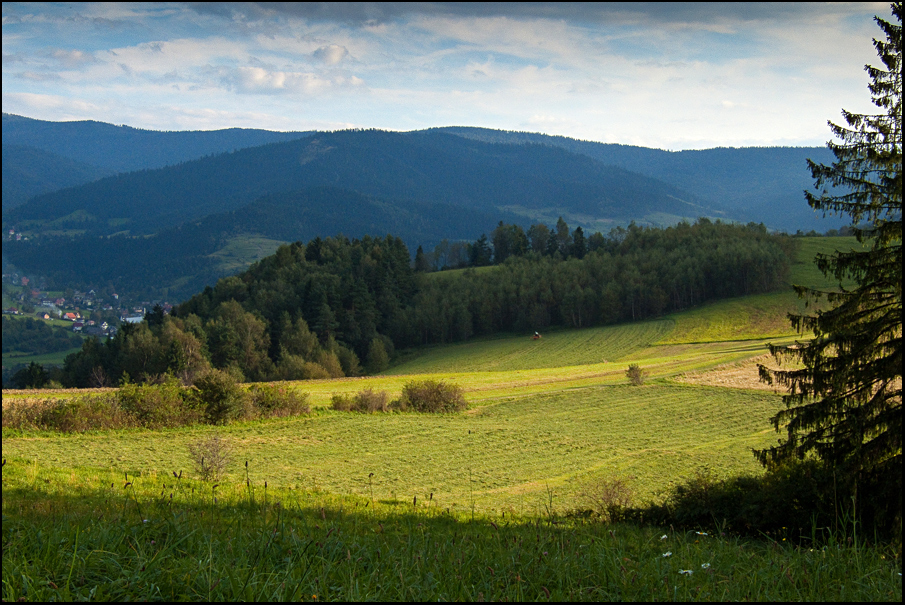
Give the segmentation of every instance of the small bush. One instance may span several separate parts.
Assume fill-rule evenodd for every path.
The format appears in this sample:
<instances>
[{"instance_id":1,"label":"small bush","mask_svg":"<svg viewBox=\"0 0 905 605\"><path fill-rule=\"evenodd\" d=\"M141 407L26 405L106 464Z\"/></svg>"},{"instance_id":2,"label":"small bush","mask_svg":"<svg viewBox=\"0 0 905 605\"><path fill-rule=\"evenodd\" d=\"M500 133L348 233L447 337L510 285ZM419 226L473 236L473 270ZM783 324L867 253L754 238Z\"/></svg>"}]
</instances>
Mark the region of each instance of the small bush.
<instances>
[{"instance_id":1,"label":"small bush","mask_svg":"<svg viewBox=\"0 0 905 605\"><path fill-rule=\"evenodd\" d=\"M384 412L388 411L389 395L384 391L374 391L369 388L361 391L354 395L348 394L334 394L331 399L332 410L340 411L353 411L365 413Z\"/></svg>"},{"instance_id":2,"label":"small bush","mask_svg":"<svg viewBox=\"0 0 905 605\"><path fill-rule=\"evenodd\" d=\"M3 428L51 430L63 432L82 432L90 430L133 428L139 425L134 417L122 409L115 394L105 394L98 396L85 396L51 400L12 402L3 411Z\"/></svg>"},{"instance_id":3,"label":"small bush","mask_svg":"<svg viewBox=\"0 0 905 605\"><path fill-rule=\"evenodd\" d=\"M189 454L192 461L195 465L195 470L203 481L217 481L222 477L232 460L232 447L231 442L216 434L192 443L188 445Z\"/></svg>"},{"instance_id":4,"label":"small bush","mask_svg":"<svg viewBox=\"0 0 905 605\"><path fill-rule=\"evenodd\" d=\"M355 404L354 396L350 394L333 394L331 398L331 406L333 410L344 412L352 411Z\"/></svg>"},{"instance_id":5,"label":"small bush","mask_svg":"<svg viewBox=\"0 0 905 605\"><path fill-rule=\"evenodd\" d=\"M401 397L396 404L401 411L412 411L428 413L446 413L460 411L467 408L467 404L464 398L463 391L460 386L433 380L408 382L404 385Z\"/></svg>"},{"instance_id":6,"label":"small bush","mask_svg":"<svg viewBox=\"0 0 905 605\"><path fill-rule=\"evenodd\" d=\"M244 417L248 417L252 407L249 399L231 374L218 370L213 370L197 378L194 385L195 393L195 398L199 406L204 409L207 420L212 424L224 424Z\"/></svg>"},{"instance_id":7,"label":"small bush","mask_svg":"<svg viewBox=\"0 0 905 605\"><path fill-rule=\"evenodd\" d=\"M140 385L129 383L122 386L117 394L121 408L126 412L132 415L138 424L146 428L170 428L201 422L204 411L188 400L179 380L169 374L158 384L148 384Z\"/></svg>"},{"instance_id":8,"label":"small bush","mask_svg":"<svg viewBox=\"0 0 905 605\"><path fill-rule=\"evenodd\" d=\"M267 385L253 385L249 390L248 395L256 411L256 416L263 418L283 417L310 414L311 409L307 402L308 398L307 394L296 392L283 386Z\"/></svg>"},{"instance_id":9,"label":"small bush","mask_svg":"<svg viewBox=\"0 0 905 605\"><path fill-rule=\"evenodd\" d=\"M630 364L626 371L626 375L630 383L634 386L642 386L647 376L647 372L641 369L641 367L636 364Z\"/></svg>"},{"instance_id":10,"label":"small bush","mask_svg":"<svg viewBox=\"0 0 905 605\"><path fill-rule=\"evenodd\" d=\"M372 413L377 412L386 412L388 409L389 395L384 391L373 391L371 388L360 391L356 396L356 402L358 406L358 410L362 412Z\"/></svg>"},{"instance_id":11,"label":"small bush","mask_svg":"<svg viewBox=\"0 0 905 605\"><path fill-rule=\"evenodd\" d=\"M630 482L632 478L616 477L614 478L603 478L587 485L580 495L580 499L585 506L604 522L611 523L623 521L626 517L627 512L632 505L634 496L634 490L631 486Z\"/></svg>"}]
</instances>

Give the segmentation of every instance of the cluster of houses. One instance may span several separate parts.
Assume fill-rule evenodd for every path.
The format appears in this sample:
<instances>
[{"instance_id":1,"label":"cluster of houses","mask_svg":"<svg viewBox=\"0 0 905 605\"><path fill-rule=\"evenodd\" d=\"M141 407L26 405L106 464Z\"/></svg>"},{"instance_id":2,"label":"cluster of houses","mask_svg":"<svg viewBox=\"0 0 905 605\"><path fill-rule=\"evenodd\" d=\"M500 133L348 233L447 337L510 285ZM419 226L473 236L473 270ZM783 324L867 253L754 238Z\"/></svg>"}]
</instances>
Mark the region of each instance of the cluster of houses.
<instances>
[{"instance_id":1,"label":"cluster of houses","mask_svg":"<svg viewBox=\"0 0 905 605\"><path fill-rule=\"evenodd\" d=\"M119 323L141 323L148 309L154 305L149 302L143 302L139 305L115 307L97 296L93 289L86 292L75 291L70 299L42 295L41 290L29 287L30 279L16 274L3 274L3 281L23 287L17 299L36 308L33 317L48 320L59 320L71 322L73 331L88 335L99 336L114 336L118 329L111 321L95 320L83 316L81 311L104 311L107 318L118 311ZM16 307L3 308L3 314L21 315L26 314ZM159 304L167 314L172 310L172 305L165 302ZM117 302L121 302L118 294L113 293L112 298Z\"/></svg>"},{"instance_id":2,"label":"cluster of houses","mask_svg":"<svg viewBox=\"0 0 905 605\"><path fill-rule=\"evenodd\" d=\"M15 232L15 229L9 229L7 237L5 239L8 241L28 241L28 236L23 237L22 233Z\"/></svg>"}]
</instances>

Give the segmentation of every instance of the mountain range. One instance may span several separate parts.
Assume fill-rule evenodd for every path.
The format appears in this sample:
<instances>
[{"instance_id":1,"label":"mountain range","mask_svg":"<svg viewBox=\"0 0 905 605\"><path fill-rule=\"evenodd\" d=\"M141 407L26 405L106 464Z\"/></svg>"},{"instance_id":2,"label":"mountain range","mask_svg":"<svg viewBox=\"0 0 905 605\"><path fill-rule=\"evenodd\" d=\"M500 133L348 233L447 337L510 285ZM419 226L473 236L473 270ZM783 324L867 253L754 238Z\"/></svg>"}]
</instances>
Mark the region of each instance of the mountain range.
<instances>
[{"instance_id":1,"label":"mountain range","mask_svg":"<svg viewBox=\"0 0 905 605\"><path fill-rule=\"evenodd\" d=\"M399 235L411 248L421 245L428 250L442 239L474 240L502 220L509 223L555 222L559 216L587 231L604 231L629 222L661 226L705 216L729 221L762 222L771 228L793 231L839 227L842 222L818 219L803 200L802 190L812 184L804 159L827 163L833 158L826 148L743 148L675 152L526 133L455 127L401 133L372 130L285 133L237 129L206 132L155 132L95 122L48 122L3 114L3 225L29 235L29 241L3 246L4 260L21 269L52 277L54 281L128 280L147 287L149 274L160 281L154 285L173 297L188 295L236 266L223 264L224 252L251 238L264 243L259 252L237 263L242 266L284 241L307 240L319 235ZM59 258L71 259L66 270L59 267Z\"/></svg>"}]
</instances>

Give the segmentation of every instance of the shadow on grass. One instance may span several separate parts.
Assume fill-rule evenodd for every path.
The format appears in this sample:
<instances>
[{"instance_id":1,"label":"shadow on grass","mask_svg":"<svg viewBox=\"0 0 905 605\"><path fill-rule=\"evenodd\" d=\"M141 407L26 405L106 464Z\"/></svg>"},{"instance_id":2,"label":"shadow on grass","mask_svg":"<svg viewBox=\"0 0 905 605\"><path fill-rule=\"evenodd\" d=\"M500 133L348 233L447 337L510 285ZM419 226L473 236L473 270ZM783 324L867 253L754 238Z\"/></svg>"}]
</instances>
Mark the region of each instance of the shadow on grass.
<instances>
[{"instance_id":1,"label":"shadow on grass","mask_svg":"<svg viewBox=\"0 0 905 605\"><path fill-rule=\"evenodd\" d=\"M755 542L625 524L607 525L580 518L485 516L474 518L437 506L431 498L389 502L251 484L215 484L174 477L135 477L117 473L64 470L15 462L3 468L3 599L182 600L502 600L649 600L671 598L710 600L844 598L851 600L901 598L901 581L896 579L897 562L882 559L880 551L843 543L816 553L770 541Z\"/></svg>"}]
</instances>

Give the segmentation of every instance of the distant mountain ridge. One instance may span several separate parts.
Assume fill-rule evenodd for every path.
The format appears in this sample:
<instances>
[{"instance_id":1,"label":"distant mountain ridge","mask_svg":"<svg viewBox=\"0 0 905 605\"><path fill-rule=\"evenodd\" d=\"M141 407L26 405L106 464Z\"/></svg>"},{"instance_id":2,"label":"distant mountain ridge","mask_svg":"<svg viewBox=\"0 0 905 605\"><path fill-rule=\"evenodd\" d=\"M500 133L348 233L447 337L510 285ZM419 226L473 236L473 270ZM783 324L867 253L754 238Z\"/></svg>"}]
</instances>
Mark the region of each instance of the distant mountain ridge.
<instances>
[{"instance_id":1,"label":"distant mountain ridge","mask_svg":"<svg viewBox=\"0 0 905 605\"><path fill-rule=\"evenodd\" d=\"M101 168L31 146L2 143L2 193L4 210L15 207L38 195L70 187L81 185L114 174L113 170Z\"/></svg>"},{"instance_id":2,"label":"distant mountain ridge","mask_svg":"<svg viewBox=\"0 0 905 605\"><path fill-rule=\"evenodd\" d=\"M499 222L554 225L559 215L588 233L630 223L664 226L701 217L755 223L790 231L841 227L842 220L820 220L806 204L801 191L812 184L804 159L831 163L830 151L822 148L747 148L673 152L542 135L464 127L448 127L402 133L373 130L281 133L239 129L186 132L155 132L91 121L56 123L3 114L3 224L33 237L3 246L4 260L22 270L64 281L112 280L183 296L266 254L280 242L343 234L349 237L399 235L412 249L422 244L427 251L442 239L475 240Z\"/></svg>"},{"instance_id":3,"label":"distant mountain ridge","mask_svg":"<svg viewBox=\"0 0 905 605\"><path fill-rule=\"evenodd\" d=\"M235 128L207 131L154 131L93 121L58 122L38 120L12 114L2 113L2 139L4 144L26 145L77 161L96 166L109 172L126 172L163 167L239 149L307 137L314 132L280 132L256 129Z\"/></svg>"},{"instance_id":4,"label":"distant mountain ridge","mask_svg":"<svg viewBox=\"0 0 905 605\"><path fill-rule=\"evenodd\" d=\"M653 215L673 217L671 222L705 216L732 218L714 204L707 207L680 189L657 180L551 146L486 143L444 133L398 133L374 130L322 133L303 139L254 147L158 169L121 174L72 189L45 194L5 213L6 222L27 223L40 232L40 222L53 222L53 229L82 229L94 235L108 235L126 230L133 234L148 234L217 212L236 210L262 196L319 187L331 187L353 191L394 203L407 201L522 214L528 223L535 213L561 214L624 223Z\"/></svg>"},{"instance_id":5,"label":"distant mountain ridge","mask_svg":"<svg viewBox=\"0 0 905 605\"><path fill-rule=\"evenodd\" d=\"M725 207L737 220L761 222L772 228L790 231L815 229L821 232L845 224L841 219L822 219L804 201L803 189L812 189L814 182L806 163L808 158L818 163L831 164L835 159L828 147L752 147L673 151L617 144L593 142L536 133L505 131L471 127L442 127L426 130L454 134L475 140L515 144L539 144L557 147L666 182L688 192L707 204Z\"/></svg>"}]
</instances>

